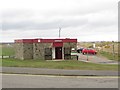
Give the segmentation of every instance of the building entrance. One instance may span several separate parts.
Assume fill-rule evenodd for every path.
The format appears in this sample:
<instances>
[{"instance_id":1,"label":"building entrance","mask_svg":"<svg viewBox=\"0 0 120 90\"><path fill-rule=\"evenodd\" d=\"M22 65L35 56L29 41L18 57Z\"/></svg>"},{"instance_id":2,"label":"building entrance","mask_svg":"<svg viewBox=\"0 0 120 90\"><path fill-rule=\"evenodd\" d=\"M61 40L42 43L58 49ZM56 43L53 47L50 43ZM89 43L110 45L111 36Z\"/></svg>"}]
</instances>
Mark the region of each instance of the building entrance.
<instances>
[{"instance_id":1,"label":"building entrance","mask_svg":"<svg viewBox=\"0 0 120 90\"><path fill-rule=\"evenodd\" d=\"M62 59L62 47L55 47L55 59Z\"/></svg>"}]
</instances>

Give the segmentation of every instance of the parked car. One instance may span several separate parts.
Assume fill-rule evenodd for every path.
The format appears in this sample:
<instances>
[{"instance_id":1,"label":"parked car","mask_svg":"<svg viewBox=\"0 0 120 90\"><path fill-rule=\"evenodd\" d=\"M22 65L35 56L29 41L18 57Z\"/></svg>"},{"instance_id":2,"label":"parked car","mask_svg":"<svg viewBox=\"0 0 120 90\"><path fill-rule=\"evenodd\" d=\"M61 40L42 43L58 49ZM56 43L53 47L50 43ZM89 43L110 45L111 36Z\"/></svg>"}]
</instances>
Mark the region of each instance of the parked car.
<instances>
[{"instance_id":1,"label":"parked car","mask_svg":"<svg viewBox=\"0 0 120 90\"><path fill-rule=\"evenodd\" d=\"M82 50L85 48L81 48L77 49L77 51L78 53L82 53Z\"/></svg>"},{"instance_id":2,"label":"parked car","mask_svg":"<svg viewBox=\"0 0 120 90\"><path fill-rule=\"evenodd\" d=\"M97 51L93 49L89 48L85 49L83 49L82 52L83 55L88 53L89 54L95 54L93 55L97 54Z\"/></svg>"}]
</instances>

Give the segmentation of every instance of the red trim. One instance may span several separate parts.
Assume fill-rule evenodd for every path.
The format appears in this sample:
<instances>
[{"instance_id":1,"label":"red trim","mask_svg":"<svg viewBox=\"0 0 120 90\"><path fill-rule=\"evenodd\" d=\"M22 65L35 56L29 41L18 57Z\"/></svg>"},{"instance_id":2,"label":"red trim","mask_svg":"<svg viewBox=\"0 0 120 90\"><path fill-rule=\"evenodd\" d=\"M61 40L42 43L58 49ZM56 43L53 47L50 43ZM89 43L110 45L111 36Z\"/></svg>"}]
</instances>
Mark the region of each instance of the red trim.
<instances>
[{"instance_id":1,"label":"red trim","mask_svg":"<svg viewBox=\"0 0 120 90\"><path fill-rule=\"evenodd\" d=\"M53 47L63 47L63 42L53 42Z\"/></svg>"},{"instance_id":2,"label":"red trim","mask_svg":"<svg viewBox=\"0 0 120 90\"><path fill-rule=\"evenodd\" d=\"M20 43L51 43L58 42L69 43L67 42L73 43L73 42L77 43L77 39L18 39L20 40L15 40L16 44L17 42Z\"/></svg>"},{"instance_id":3,"label":"red trim","mask_svg":"<svg viewBox=\"0 0 120 90\"><path fill-rule=\"evenodd\" d=\"M34 39L33 42L34 43L38 43L38 40L40 40L41 43L48 43L61 42L66 43L70 42L74 42L77 43L77 39Z\"/></svg>"}]
</instances>

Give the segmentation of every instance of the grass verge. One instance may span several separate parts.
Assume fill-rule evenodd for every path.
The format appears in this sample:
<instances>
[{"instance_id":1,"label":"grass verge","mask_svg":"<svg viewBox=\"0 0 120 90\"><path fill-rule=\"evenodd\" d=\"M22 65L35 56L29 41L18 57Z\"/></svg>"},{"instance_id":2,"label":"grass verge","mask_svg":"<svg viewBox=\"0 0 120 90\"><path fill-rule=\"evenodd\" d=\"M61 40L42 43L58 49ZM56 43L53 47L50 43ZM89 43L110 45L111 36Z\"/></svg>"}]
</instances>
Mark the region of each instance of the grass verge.
<instances>
[{"instance_id":1,"label":"grass verge","mask_svg":"<svg viewBox=\"0 0 120 90\"><path fill-rule=\"evenodd\" d=\"M2 52L1 51L0 55L7 56L15 55L15 52L13 47L4 47L0 48L0 49Z\"/></svg>"},{"instance_id":2,"label":"grass verge","mask_svg":"<svg viewBox=\"0 0 120 90\"><path fill-rule=\"evenodd\" d=\"M99 55L103 56L110 60L112 60L120 61L120 60L119 60L120 56L117 55L119 54L115 54L113 57L113 54L109 52L108 52L103 51L99 52Z\"/></svg>"},{"instance_id":3,"label":"grass verge","mask_svg":"<svg viewBox=\"0 0 120 90\"><path fill-rule=\"evenodd\" d=\"M117 71L118 69L118 65L112 65L98 64L84 62L72 60L60 61L51 61L37 60L25 60L11 59L3 59L2 62L2 66L11 67L29 67L38 68L42 68L57 69L71 69L86 70L112 70Z\"/></svg>"}]
</instances>

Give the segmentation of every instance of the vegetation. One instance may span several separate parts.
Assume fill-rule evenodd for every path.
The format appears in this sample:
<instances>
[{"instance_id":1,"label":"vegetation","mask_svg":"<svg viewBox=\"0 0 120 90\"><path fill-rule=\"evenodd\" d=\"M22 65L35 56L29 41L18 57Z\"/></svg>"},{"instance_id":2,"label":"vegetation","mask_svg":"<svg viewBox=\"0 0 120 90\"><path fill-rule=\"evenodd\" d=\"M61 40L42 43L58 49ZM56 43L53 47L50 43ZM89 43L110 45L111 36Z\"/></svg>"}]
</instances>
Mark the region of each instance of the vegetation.
<instances>
[{"instance_id":1,"label":"vegetation","mask_svg":"<svg viewBox=\"0 0 120 90\"><path fill-rule=\"evenodd\" d=\"M15 67L27 67L42 68L47 68L62 69L72 69L87 70L112 70L117 71L118 69L118 65L112 65L100 64L96 64L92 63L84 62L73 60L58 61L53 61L49 60L51 61L39 60L25 60L11 59L3 59L2 62L2 66Z\"/></svg>"},{"instance_id":2,"label":"vegetation","mask_svg":"<svg viewBox=\"0 0 120 90\"><path fill-rule=\"evenodd\" d=\"M113 53L102 51L101 51L97 54L103 56L110 60L112 60L120 61L120 60L119 60L120 56L117 55L119 54L114 54L113 56Z\"/></svg>"},{"instance_id":3,"label":"vegetation","mask_svg":"<svg viewBox=\"0 0 120 90\"><path fill-rule=\"evenodd\" d=\"M72 69L87 70L112 70L117 71L118 69L118 65L112 65L100 64L88 63L74 60L58 61L54 62L56 61L52 61L38 60L23 60L8 58L10 59L6 59L0 60L0 65L4 66L13 67L27 67L42 68L48 68L63 69ZM2 52L0 52L0 54L3 55L7 56L12 55L16 54L15 53L14 48L13 46L9 46L5 45L1 47L0 46L0 51L2 50ZM107 59L113 59L113 57L112 53L108 53L104 51L99 52L100 54L101 55L107 57L109 58ZM115 60L118 60L118 56L116 54L115 56ZM92 45L93 44L88 44L88 46ZM87 43L84 44L87 46Z\"/></svg>"},{"instance_id":4,"label":"vegetation","mask_svg":"<svg viewBox=\"0 0 120 90\"><path fill-rule=\"evenodd\" d=\"M120 52L118 49L119 49L119 47L120 43L116 42L112 43L114 42L111 42L107 41L109 42L105 41L107 42L104 41L102 42L95 42L97 48L98 47L100 47L100 49L99 51L96 47L97 52L98 50L98 56L102 56L110 60L113 60L120 61L120 55L118 55L119 53L117 52ZM86 48L87 47L92 48L93 47L93 43L91 42L80 42L78 45L81 47L85 47ZM114 45L114 50L115 54L114 55L116 56L113 56L113 43Z\"/></svg>"},{"instance_id":5,"label":"vegetation","mask_svg":"<svg viewBox=\"0 0 120 90\"><path fill-rule=\"evenodd\" d=\"M6 45L2 46L0 48L1 53L0 51L0 55L7 56L11 56L15 55L15 51L13 46L9 46Z\"/></svg>"},{"instance_id":6,"label":"vegetation","mask_svg":"<svg viewBox=\"0 0 120 90\"><path fill-rule=\"evenodd\" d=\"M6 47L4 48L3 46L2 51L2 55L6 56L10 56L15 54L14 49L13 47Z\"/></svg>"}]
</instances>

